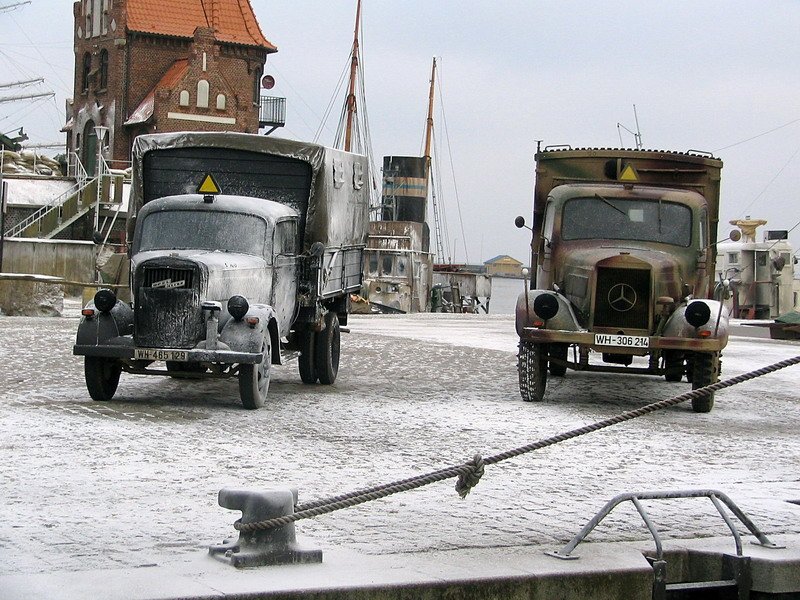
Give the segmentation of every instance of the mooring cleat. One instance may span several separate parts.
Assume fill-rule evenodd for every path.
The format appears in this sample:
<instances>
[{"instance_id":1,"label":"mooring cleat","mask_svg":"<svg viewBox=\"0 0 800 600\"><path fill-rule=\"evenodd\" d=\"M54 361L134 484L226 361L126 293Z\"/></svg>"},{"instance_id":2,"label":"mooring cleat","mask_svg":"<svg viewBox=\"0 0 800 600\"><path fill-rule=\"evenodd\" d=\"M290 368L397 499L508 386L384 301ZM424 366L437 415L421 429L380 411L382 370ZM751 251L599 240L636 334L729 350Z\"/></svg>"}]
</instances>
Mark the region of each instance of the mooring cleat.
<instances>
[{"instance_id":1,"label":"mooring cleat","mask_svg":"<svg viewBox=\"0 0 800 600\"><path fill-rule=\"evenodd\" d=\"M269 529L250 532L240 532L238 540L226 540L221 544L209 546L209 555L240 568L256 566L322 562L322 550L303 548L296 540L294 522L289 524ZM297 498L297 489L279 489L263 491L256 491L240 489L221 489L218 496L219 506L233 510L242 511L241 524L248 524L293 514Z\"/></svg>"}]
</instances>

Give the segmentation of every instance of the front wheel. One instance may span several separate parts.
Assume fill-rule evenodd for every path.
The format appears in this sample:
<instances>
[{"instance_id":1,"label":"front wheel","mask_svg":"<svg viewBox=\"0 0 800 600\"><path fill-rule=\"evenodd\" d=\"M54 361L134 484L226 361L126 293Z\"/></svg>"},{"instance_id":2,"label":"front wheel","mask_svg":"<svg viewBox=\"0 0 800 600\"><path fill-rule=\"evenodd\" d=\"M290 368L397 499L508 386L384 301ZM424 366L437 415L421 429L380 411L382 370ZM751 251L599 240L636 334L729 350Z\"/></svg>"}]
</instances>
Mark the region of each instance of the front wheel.
<instances>
[{"instance_id":1,"label":"front wheel","mask_svg":"<svg viewBox=\"0 0 800 600\"><path fill-rule=\"evenodd\" d=\"M86 385L91 398L95 401L108 401L112 399L117 389L122 368L119 360L103 357L85 356L84 369Z\"/></svg>"},{"instance_id":2,"label":"front wheel","mask_svg":"<svg viewBox=\"0 0 800 600\"><path fill-rule=\"evenodd\" d=\"M262 407L266 400L270 381L271 365L271 340L268 332L262 344L262 359L260 363L252 364L240 364L238 377L240 396L244 408L253 410Z\"/></svg>"},{"instance_id":3,"label":"front wheel","mask_svg":"<svg viewBox=\"0 0 800 600\"><path fill-rule=\"evenodd\" d=\"M684 364L684 356L682 352L674 351L664 351L664 374L666 382L680 382L683 377L685 369Z\"/></svg>"},{"instance_id":4,"label":"front wheel","mask_svg":"<svg viewBox=\"0 0 800 600\"><path fill-rule=\"evenodd\" d=\"M698 353L693 354L692 363L692 389L695 390L714 383L718 380L719 372L719 357L716 352L708 353ZM694 412L701 413L707 413L711 411L714 405L714 392L692 399L692 408Z\"/></svg>"},{"instance_id":5,"label":"front wheel","mask_svg":"<svg viewBox=\"0 0 800 600\"><path fill-rule=\"evenodd\" d=\"M325 328L320 332L316 334L315 351L315 372L320 383L325 385L329 385L334 383L337 377L340 357L340 328L338 316L335 312L328 312L325 316Z\"/></svg>"},{"instance_id":6,"label":"front wheel","mask_svg":"<svg viewBox=\"0 0 800 600\"><path fill-rule=\"evenodd\" d=\"M520 341L519 345L518 364L519 388L522 399L527 402L542 401L545 392L547 377L547 366L546 351L542 345L524 341Z\"/></svg>"}]
</instances>

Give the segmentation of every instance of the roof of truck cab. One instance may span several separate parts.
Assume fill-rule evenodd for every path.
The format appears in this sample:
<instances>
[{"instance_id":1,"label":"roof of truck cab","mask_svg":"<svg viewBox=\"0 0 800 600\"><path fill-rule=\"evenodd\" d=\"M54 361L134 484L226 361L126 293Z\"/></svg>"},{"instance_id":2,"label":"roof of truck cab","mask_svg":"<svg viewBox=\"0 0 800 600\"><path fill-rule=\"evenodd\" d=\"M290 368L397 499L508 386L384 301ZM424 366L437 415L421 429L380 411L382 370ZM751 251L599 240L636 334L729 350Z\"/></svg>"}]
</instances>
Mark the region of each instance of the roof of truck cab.
<instances>
[{"instance_id":1,"label":"roof of truck cab","mask_svg":"<svg viewBox=\"0 0 800 600\"><path fill-rule=\"evenodd\" d=\"M623 186L615 183L566 183L557 186L550 191L549 196L559 199L563 198L568 199L578 197L591 197L595 194L621 199L646 199L679 202L698 207L707 206L707 201L698 191L682 188L669 188L656 186L638 185Z\"/></svg>"},{"instance_id":2,"label":"roof of truck cab","mask_svg":"<svg viewBox=\"0 0 800 600\"><path fill-rule=\"evenodd\" d=\"M168 196L153 200L144 205L140 212L140 216L155 212L171 210L229 212L255 215L270 221L275 221L285 218L299 216L296 210L286 205L266 199L243 196L217 195L212 196L213 202L206 202L202 194L187 194L181 195Z\"/></svg>"}]
</instances>

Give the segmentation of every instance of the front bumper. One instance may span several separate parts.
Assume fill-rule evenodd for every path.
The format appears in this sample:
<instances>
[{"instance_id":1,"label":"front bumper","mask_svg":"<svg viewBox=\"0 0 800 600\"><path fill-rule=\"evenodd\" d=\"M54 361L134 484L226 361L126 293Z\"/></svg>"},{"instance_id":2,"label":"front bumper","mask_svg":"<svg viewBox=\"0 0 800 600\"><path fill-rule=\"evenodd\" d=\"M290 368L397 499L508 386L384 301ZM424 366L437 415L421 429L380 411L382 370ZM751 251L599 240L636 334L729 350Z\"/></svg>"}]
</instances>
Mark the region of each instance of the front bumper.
<instances>
[{"instance_id":1,"label":"front bumper","mask_svg":"<svg viewBox=\"0 0 800 600\"><path fill-rule=\"evenodd\" d=\"M699 352L712 352L722 350L727 344L727 336L723 338L694 338L650 336L647 347L633 347L595 344L595 332L583 331L574 331L543 329L532 327L523 327L519 338L523 341L540 344L559 343L583 346L599 352L619 354L631 354L640 355L648 353L653 350L675 350Z\"/></svg>"},{"instance_id":2,"label":"front bumper","mask_svg":"<svg viewBox=\"0 0 800 600\"><path fill-rule=\"evenodd\" d=\"M201 362L227 364L259 364L262 359L262 353L242 352L221 348L210 350L202 348L182 349L180 350L187 353L187 362ZM109 344L97 345L73 345L73 355L113 358L135 360L133 339L128 336L111 339Z\"/></svg>"}]
</instances>

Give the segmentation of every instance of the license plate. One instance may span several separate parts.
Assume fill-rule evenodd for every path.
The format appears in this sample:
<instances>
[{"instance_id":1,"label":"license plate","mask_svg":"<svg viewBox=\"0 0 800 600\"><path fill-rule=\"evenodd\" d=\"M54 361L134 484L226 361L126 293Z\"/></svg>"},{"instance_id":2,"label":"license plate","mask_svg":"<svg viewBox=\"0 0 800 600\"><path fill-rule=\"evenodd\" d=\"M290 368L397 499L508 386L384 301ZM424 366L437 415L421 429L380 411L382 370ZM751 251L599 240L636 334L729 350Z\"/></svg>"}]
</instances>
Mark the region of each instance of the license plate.
<instances>
[{"instance_id":1,"label":"license plate","mask_svg":"<svg viewBox=\"0 0 800 600\"><path fill-rule=\"evenodd\" d=\"M161 349L141 348L135 348L134 353L134 359L184 362L188 362L188 353L184 350Z\"/></svg>"},{"instance_id":2,"label":"license plate","mask_svg":"<svg viewBox=\"0 0 800 600\"><path fill-rule=\"evenodd\" d=\"M645 336L634 336L619 334L595 334L595 344L598 345L622 347L645 348L649 348L649 337Z\"/></svg>"}]
</instances>

